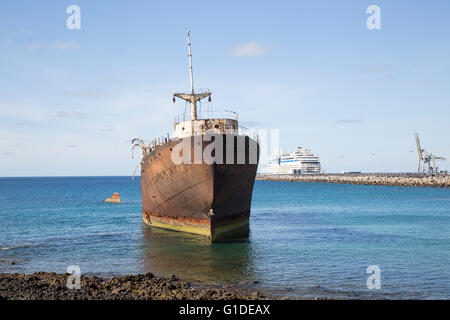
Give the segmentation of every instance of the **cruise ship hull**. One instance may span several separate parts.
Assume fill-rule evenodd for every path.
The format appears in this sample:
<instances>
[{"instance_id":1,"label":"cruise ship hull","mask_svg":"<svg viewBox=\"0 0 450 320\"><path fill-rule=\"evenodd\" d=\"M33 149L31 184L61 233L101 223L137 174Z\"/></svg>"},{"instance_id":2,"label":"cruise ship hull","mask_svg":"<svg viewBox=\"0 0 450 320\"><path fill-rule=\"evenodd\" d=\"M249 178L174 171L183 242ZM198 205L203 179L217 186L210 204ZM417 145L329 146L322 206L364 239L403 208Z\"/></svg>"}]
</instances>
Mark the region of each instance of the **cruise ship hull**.
<instances>
[{"instance_id":1,"label":"cruise ship hull","mask_svg":"<svg viewBox=\"0 0 450 320\"><path fill-rule=\"evenodd\" d=\"M259 147L253 139L247 137L245 141L245 163L237 165L236 156L232 164L226 164L226 143L224 143L224 164L213 163L208 164L203 161L199 164L180 163L176 165L172 160L172 151L180 141L172 141L158 146L143 158L141 172L141 184L143 215L144 223L151 226L207 236L213 241L230 238L236 236L248 235L252 193L257 169L257 163L249 163L249 149L252 142L257 146L257 160L259 156ZM202 153L210 142L202 142ZM190 147L191 155L194 155L194 144ZM221 135L226 142L226 134ZM236 155L236 143L233 151Z\"/></svg>"}]
</instances>

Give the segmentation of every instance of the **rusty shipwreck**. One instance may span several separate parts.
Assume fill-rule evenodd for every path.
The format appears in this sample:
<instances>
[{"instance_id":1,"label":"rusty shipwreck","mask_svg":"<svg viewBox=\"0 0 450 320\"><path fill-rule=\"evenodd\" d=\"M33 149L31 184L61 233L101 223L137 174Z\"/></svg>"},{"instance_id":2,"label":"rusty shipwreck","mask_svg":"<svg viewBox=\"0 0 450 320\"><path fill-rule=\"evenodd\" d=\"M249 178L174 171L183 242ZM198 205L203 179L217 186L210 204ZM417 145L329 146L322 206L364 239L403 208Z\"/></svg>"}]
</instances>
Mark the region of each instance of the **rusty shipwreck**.
<instances>
[{"instance_id":1,"label":"rusty shipwreck","mask_svg":"<svg viewBox=\"0 0 450 320\"><path fill-rule=\"evenodd\" d=\"M210 90L194 91L190 35L188 31L188 53L191 93L174 93L173 102L178 98L186 101L190 108L190 119L185 115L174 120L174 137L167 135L153 140L148 146L142 139L132 139L133 146L142 148L141 171L141 183L143 222L151 226L207 236L213 241L248 235L252 195L259 158L259 148L258 137L245 132L238 124L238 118L235 112L234 116L214 117L203 117L198 113L197 104L203 99L211 100Z\"/></svg>"}]
</instances>

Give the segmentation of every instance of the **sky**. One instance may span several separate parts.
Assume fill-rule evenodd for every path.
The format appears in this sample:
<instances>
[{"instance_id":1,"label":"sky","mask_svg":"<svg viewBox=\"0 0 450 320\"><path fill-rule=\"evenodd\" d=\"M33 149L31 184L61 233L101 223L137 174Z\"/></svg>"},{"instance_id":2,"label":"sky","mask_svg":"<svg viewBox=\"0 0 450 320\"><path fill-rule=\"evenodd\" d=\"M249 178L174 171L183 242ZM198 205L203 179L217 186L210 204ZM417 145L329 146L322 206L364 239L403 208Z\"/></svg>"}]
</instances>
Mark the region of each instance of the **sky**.
<instances>
[{"instance_id":1,"label":"sky","mask_svg":"<svg viewBox=\"0 0 450 320\"><path fill-rule=\"evenodd\" d=\"M184 112L184 102L172 103L172 94L189 89L186 31L191 30L195 86L212 90L212 109L238 111L241 125L260 129L279 129L281 150L288 151L303 145L319 156L324 170L328 172L349 171L408 172L418 167L414 133L418 131L424 150L449 159L438 163L442 169L450 169L450 1L422 1L345 0L341 1L96 1L45 1L6 0L0 2L0 176L78 176L131 175L140 157L131 158L131 138L139 137L149 140L173 131L173 117ZM380 7L380 29L368 30L366 22L370 15L366 11L371 4ZM80 7L80 29L67 29L66 22L70 15L66 11L71 4Z\"/></svg>"}]
</instances>

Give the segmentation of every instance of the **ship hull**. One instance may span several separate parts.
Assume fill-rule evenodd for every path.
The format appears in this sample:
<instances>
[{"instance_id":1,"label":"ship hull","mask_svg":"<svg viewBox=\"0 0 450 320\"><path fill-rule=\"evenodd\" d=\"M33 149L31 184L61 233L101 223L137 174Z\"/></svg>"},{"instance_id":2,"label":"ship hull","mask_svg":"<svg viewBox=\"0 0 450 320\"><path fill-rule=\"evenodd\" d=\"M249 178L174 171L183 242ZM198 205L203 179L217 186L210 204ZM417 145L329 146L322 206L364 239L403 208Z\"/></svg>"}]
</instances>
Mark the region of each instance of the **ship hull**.
<instances>
[{"instance_id":1,"label":"ship hull","mask_svg":"<svg viewBox=\"0 0 450 320\"><path fill-rule=\"evenodd\" d=\"M150 226L202 235L215 241L248 235L252 193L257 169L257 163L250 163L248 154L253 142L257 149L257 160L259 156L259 147L255 141L247 137L245 141L245 162L238 165L236 155L231 164L226 162L226 142L224 144L222 164L216 162L209 164L202 161L196 164L192 163L183 163L175 164L172 158L172 152L181 141L173 141L160 145L143 158L141 173L141 185L143 216L144 223ZM210 142L202 141L202 153ZM190 148L192 159L194 159L194 144ZM235 142L233 153L237 153ZM222 137L227 142L225 133Z\"/></svg>"}]
</instances>

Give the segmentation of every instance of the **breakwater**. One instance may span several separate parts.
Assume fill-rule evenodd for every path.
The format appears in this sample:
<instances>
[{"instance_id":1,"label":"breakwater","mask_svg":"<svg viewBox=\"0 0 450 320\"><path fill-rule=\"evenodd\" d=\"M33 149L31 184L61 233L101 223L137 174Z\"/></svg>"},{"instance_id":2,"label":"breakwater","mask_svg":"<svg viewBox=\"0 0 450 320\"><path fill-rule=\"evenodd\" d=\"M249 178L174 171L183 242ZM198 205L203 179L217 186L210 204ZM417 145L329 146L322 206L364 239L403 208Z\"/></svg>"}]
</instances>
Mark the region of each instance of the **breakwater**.
<instances>
[{"instance_id":1,"label":"breakwater","mask_svg":"<svg viewBox=\"0 0 450 320\"><path fill-rule=\"evenodd\" d=\"M347 173L345 174L327 174L305 175L278 175L258 174L256 180L283 181L297 182L326 183L351 184L372 185L405 186L428 187L450 188L450 175L446 174L439 174L434 175L428 174L391 173L371 173Z\"/></svg>"}]
</instances>

